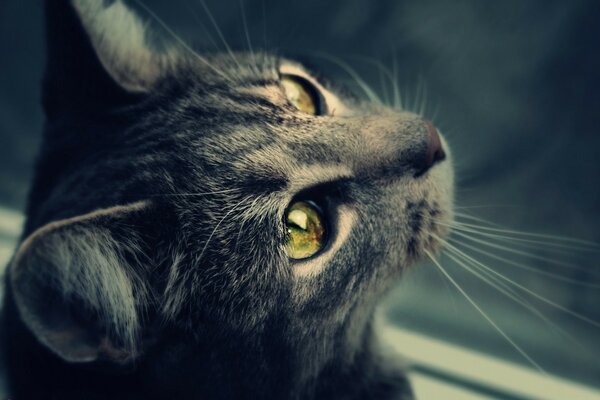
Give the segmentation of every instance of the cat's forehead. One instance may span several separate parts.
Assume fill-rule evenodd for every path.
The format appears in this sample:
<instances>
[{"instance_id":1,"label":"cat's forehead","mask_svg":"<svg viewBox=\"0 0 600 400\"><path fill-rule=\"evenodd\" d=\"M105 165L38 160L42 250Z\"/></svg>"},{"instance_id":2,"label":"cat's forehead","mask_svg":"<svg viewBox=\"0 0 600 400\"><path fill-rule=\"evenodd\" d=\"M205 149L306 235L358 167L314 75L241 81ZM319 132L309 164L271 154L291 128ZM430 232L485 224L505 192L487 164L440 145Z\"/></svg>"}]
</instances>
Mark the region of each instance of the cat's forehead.
<instances>
[{"instance_id":1,"label":"cat's forehead","mask_svg":"<svg viewBox=\"0 0 600 400\"><path fill-rule=\"evenodd\" d=\"M338 94L326 83L299 62L269 54L249 53L222 53L210 59L212 71L207 71L208 66L196 60L192 71L193 83L175 98L168 98L167 111L160 111L156 131L161 138L166 132L172 136L178 156L188 158L191 172L203 165L218 166L219 170L237 177L236 185L245 178L253 180L286 182L290 193L322 182L374 173L378 175L388 159L396 157L395 148L421 147L419 138L425 128L418 116L374 105L370 107ZM321 115L312 115L296 108L287 96L282 81L290 77L305 81L315 89L326 104L327 112ZM165 120L171 124L168 130L162 129ZM181 84L187 84L184 74ZM154 119L157 113L149 112Z\"/></svg>"},{"instance_id":2,"label":"cat's forehead","mask_svg":"<svg viewBox=\"0 0 600 400\"><path fill-rule=\"evenodd\" d=\"M349 90L342 93L325 80L315 71L308 68L301 63L290 58L268 53L233 52L216 54L209 58L188 58L185 65L192 70L193 80L198 86L203 87L207 85L215 87L226 87L229 92L237 92L267 100L278 106L284 106L289 103L281 86L282 77L289 76L300 78L307 82L318 91L331 115L340 116L350 116L362 111L366 108L372 111L372 108L356 102L354 97L349 95ZM174 75L175 79L181 78L176 68Z\"/></svg>"}]
</instances>

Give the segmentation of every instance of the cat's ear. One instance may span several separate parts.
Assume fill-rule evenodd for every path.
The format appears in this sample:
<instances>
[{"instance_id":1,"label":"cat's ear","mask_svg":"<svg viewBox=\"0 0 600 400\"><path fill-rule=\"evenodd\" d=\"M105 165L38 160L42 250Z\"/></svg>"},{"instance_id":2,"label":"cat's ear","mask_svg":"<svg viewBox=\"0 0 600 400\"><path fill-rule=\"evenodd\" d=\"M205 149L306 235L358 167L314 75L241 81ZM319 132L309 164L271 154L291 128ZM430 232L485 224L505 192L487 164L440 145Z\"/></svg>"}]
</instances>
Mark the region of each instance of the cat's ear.
<instances>
[{"instance_id":1,"label":"cat's ear","mask_svg":"<svg viewBox=\"0 0 600 400\"><path fill-rule=\"evenodd\" d=\"M140 353L139 337L142 322L140 316L150 301L149 291L142 277L146 266L139 227L149 207L148 203L141 202L125 206L120 206L100 210L80 216L50 223L38 229L21 244L10 266L10 284L17 308L24 323L40 342L63 359L70 362L88 362L100 360L124 364L136 358Z\"/></svg>"},{"instance_id":2,"label":"cat's ear","mask_svg":"<svg viewBox=\"0 0 600 400\"><path fill-rule=\"evenodd\" d=\"M47 114L52 115L57 112L70 111L79 107L91 107L114 106L131 100L132 95L148 92L162 75L168 59L165 52L156 51L151 43L147 26L135 12L121 1L87 0L46 0L47 48L47 64L44 91L44 104Z\"/></svg>"}]
</instances>

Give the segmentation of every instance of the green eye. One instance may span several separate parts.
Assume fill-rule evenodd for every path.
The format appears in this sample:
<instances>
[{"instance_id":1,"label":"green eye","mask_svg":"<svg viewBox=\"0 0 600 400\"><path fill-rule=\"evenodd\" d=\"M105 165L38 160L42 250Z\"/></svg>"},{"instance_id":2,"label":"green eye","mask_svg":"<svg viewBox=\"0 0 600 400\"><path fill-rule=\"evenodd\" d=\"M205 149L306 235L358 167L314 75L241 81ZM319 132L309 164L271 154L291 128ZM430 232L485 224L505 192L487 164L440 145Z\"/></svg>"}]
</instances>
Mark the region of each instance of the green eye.
<instances>
[{"instance_id":1,"label":"green eye","mask_svg":"<svg viewBox=\"0 0 600 400\"><path fill-rule=\"evenodd\" d=\"M308 202L299 201L292 204L286 212L287 238L286 249L289 257L293 259L304 259L312 256L322 249L325 243L326 230L324 220L322 214L315 206Z\"/></svg>"},{"instance_id":2,"label":"green eye","mask_svg":"<svg viewBox=\"0 0 600 400\"><path fill-rule=\"evenodd\" d=\"M292 105L293 105L299 110L311 115L320 115L320 102L318 93L311 83L300 77L293 75L282 75L281 80L281 84L284 90L286 96Z\"/></svg>"}]
</instances>

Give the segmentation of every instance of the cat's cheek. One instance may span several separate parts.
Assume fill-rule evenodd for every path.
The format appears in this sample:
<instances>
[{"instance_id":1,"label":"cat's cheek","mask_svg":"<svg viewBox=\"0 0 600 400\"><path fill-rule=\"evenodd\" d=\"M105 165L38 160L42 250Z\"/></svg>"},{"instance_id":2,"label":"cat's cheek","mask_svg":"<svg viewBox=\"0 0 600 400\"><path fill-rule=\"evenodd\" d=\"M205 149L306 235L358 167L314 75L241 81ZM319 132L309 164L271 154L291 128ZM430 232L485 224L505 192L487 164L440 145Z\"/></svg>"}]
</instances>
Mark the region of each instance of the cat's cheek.
<instances>
[{"instance_id":1,"label":"cat's cheek","mask_svg":"<svg viewBox=\"0 0 600 400\"><path fill-rule=\"evenodd\" d=\"M331 229L330 236L332 241L327 244L321 253L315 256L302 261L290 263L294 277L298 279L303 279L315 277L321 273L329 264L332 258L348 239L355 224L357 219L357 214L355 210L349 206L345 205L340 205L337 210L337 221L331 221Z\"/></svg>"}]
</instances>

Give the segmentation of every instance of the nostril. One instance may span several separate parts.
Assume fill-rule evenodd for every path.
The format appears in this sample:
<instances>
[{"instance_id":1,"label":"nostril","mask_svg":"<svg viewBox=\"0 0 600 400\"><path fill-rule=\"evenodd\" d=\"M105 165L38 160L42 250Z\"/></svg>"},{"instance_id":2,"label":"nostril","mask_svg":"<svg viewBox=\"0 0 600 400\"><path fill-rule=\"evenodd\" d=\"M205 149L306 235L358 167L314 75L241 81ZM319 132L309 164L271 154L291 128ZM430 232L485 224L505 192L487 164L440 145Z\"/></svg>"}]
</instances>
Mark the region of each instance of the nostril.
<instances>
[{"instance_id":1,"label":"nostril","mask_svg":"<svg viewBox=\"0 0 600 400\"><path fill-rule=\"evenodd\" d=\"M424 172L430 168L436 163L445 159L445 153L443 149L440 137L438 131L434 126L429 120L425 120L424 122L427 129L428 135L427 141L428 139L426 158Z\"/></svg>"}]
</instances>

